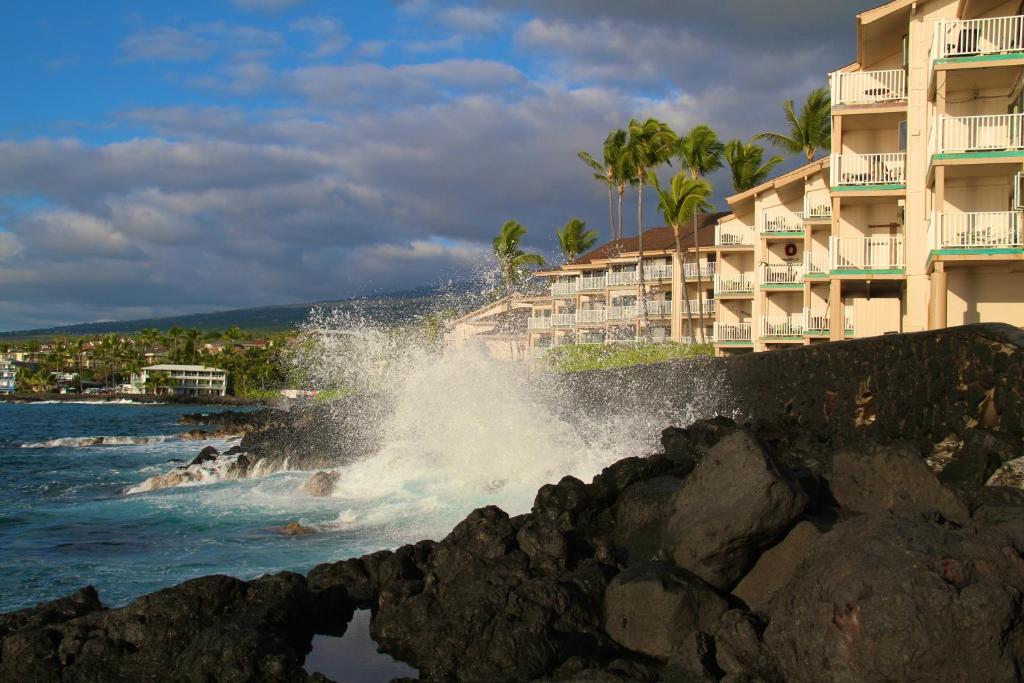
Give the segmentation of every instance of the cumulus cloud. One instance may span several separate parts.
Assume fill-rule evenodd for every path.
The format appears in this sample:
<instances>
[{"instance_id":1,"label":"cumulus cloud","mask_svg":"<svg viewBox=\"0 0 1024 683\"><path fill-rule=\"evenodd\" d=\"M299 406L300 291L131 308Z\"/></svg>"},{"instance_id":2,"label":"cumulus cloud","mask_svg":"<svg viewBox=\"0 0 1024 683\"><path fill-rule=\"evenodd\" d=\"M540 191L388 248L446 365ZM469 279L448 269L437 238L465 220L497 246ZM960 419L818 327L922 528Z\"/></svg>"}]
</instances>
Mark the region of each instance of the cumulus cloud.
<instances>
[{"instance_id":1,"label":"cumulus cloud","mask_svg":"<svg viewBox=\"0 0 1024 683\"><path fill-rule=\"evenodd\" d=\"M442 24L459 31L474 33L489 33L497 31L503 26L504 13L495 11L466 6L455 6L438 11L437 18Z\"/></svg>"},{"instance_id":2,"label":"cumulus cloud","mask_svg":"<svg viewBox=\"0 0 1024 683\"><path fill-rule=\"evenodd\" d=\"M349 43L349 39L339 21L329 17L306 17L292 22L291 26L293 30L310 33L316 40L316 46L307 54L314 59L333 56L343 51Z\"/></svg>"},{"instance_id":3,"label":"cumulus cloud","mask_svg":"<svg viewBox=\"0 0 1024 683\"><path fill-rule=\"evenodd\" d=\"M276 32L250 26L230 24L222 21L191 24L185 27L163 26L142 29L125 38L120 45L127 60L168 61L184 62L209 59L218 50L245 54L250 57L257 54L264 55L277 48L282 44L281 36Z\"/></svg>"}]
</instances>

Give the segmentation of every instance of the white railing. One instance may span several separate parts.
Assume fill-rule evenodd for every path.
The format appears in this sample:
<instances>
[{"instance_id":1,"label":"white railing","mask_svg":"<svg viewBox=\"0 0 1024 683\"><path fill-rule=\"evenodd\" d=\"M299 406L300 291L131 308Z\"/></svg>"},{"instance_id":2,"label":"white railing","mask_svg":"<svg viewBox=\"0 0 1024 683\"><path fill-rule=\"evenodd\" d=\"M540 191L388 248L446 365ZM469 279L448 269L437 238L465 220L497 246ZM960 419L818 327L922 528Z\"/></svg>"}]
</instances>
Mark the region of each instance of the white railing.
<instances>
[{"instance_id":1,"label":"white railing","mask_svg":"<svg viewBox=\"0 0 1024 683\"><path fill-rule=\"evenodd\" d=\"M832 206L831 197L829 192L819 191L805 194L804 201L804 221L832 218Z\"/></svg>"},{"instance_id":2,"label":"white railing","mask_svg":"<svg viewBox=\"0 0 1024 683\"><path fill-rule=\"evenodd\" d=\"M616 320L626 320L635 319L638 314L638 307L635 305L630 305L628 306L611 306L607 308L607 320L611 321Z\"/></svg>"},{"instance_id":3,"label":"white railing","mask_svg":"<svg viewBox=\"0 0 1024 683\"><path fill-rule=\"evenodd\" d=\"M606 285L606 276L584 276L580 278L578 291L590 291L603 290Z\"/></svg>"},{"instance_id":4,"label":"white railing","mask_svg":"<svg viewBox=\"0 0 1024 683\"><path fill-rule=\"evenodd\" d=\"M804 329L808 332L827 332L830 330L831 316L829 308L806 308L804 311ZM853 330L853 305L844 305L844 322L845 330Z\"/></svg>"},{"instance_id":5,"label":"white railing","mask_svg":"<svg viewBox=\"0 0 1024 683\"><path fill-rule=\"evenodd\" d=\"M771 263L762 263L760 268L761 274L761 283L766 285L785 284L798 284L802 283L804 268L802 263L785 263L781 264Z\"/></svg>"},{"instance_id":6,"label":"white railing","mask_svg":"<svg viewBox=\"0 0 1024 683\"><path fill-rule=\"evenodd\" d=\"M719 342L744 341L748 342L752 340L752 327L751 323L726 323L716 322L713 327L714 331L714 339Z\"/></svg>"},{"instance_id":7,"label":"white railing","mask_svg":"<svg viewBox=\"0 0 1024 683\"><path fill-rule=\"evenodd\" d=\"M962 152L1013 149L1024 149L1024 114L994 114L956 117L945 116L937 118L938 136L937 134L938 147L937 152Z\"/></svg>"},{"instance_id":8,"label":"white railing","mask_svg":"<svg viewBox=\"0 0 1024 683\"><path fill-rule=\"evenodd\" d=\"M699 264L695 263L687 263L683 264L683 274L685 279L696 279L699 273L700 278L709 280L713 278L715 274L715 263L706 261Z\"/></svg>"},{"instance_id":9,"label":"white railing","mask_svg":"<svg viewBox=\"0 0 1024 683\"><path fill-rule=\"evenodd\" d=\"M673 270L671 265L661 265L659 266L645 266L644 271L644 276L646 281L665 279L671 279Z\"/></svg>"},{"instance_id":10,"label":"white railing","mask_svg":"<svg viewBox=\"0 0 1024 683\"><path fill-rule=\"evenodd\" d=\"M720 224L716 225L715 244L719 246L753 245L755 242L755 232L754 228L743 225L735 225L725 226Z\"/></svg>"},{"instance_id":11,"label":"white railing","mask_svg":"<svg viewBox=\"0 0 1024 683\"><path fill-rule=\"evenodd\" d=\"M683 336L679 339L681 344L688 345L698 344L702 343L699 334L696 338L693 336ZM715 342L715 334L712 332L704 335L704 343L710 344Z\"/></svg>"},{"instance_id":12,"label":"white railing","mask_svg":"<svg viewBox=\"0 0 1024 683\"><path fill-rule=\"evenodd\" d=\"M833 106L840 105L863 104L898 101L907 99L907 87L906 72L902 69L888 70L849 72L835 72L830 75L831 98Z\"/></svg>"},{"instance_id":13,"label":"white railing","mask_svg":"<svg viewBox=\"0 0 1024 683\"><path fill-rule=\"evenodd\" d=\"M532 317L528 319L528 330L546 330L551 329L552 325L551 316L540 316L536 317Z\"/></svg>"},{"instance_id":14,"label":"white railing","mask_svg":"<svg viewBox=\"0 0 1024 683\"><path fill-rule=\"evenodd\" d=\"M604 323L606 320L606 309L582 309L577 311L576 316L576 324L587 324Z\"/></svg>"},{"instance_id":15,"label":"white railing","mask_svg":"<svg viewBox=\"0 0 1024 683\"><path fill-rule=\"evenodd\" d=\"M607 286L611 286L632 285L637 283L637 275L635 271L629 270L631 271L610 272L607 276Z\"/></svg>"},{"instance_id":16,"label":"white railing","mask_svg":"<svg viewBox=\"0 0 1024 683\"><path fill-rule=\"evenodd\" d=\"M575 322L575 313L558 313L551 316L552 327L571 327Z\"/></svg>"},{"instance_id":17,"label":"white railing","mask_svg":"<svg viewBox=\"0 0 1024 683\"><path fill-rule=\"evenodd\" d=\"M576 294L578 290L577 284L574 280L573 282L563 282L553 283L551 286L551 295L554 297L567 296L571 296Z\"/></svg>"},{"instance_id":18,"label":"white railing","mask_svg":"<svg viewBox=\"0 0 1024 683\"><path fill-rule=\"evenodd\" d=\"M690 299L688 302L691 313L699 315L702 312L706 315L714 314L715 310L715 300L711 299ZM683 308L684 314L685 316L685 308Z\"/></svg>"},{"instance_id":19,"label":"white railing","mask_svg":"<svg viewBox=\"0 0 1024 683\"><path fill-rule=\"evenodd\" d=\"M803 336L804 324L802 316L766 316L761 318L761 337L784 337Z\"/></svg>"},{"instance_id":20,"label":"white railing","mask_svg":"<svg viewBox=\"0 0 1024 683\"><path fill-rule=\"evenodd\" d=\"M1017 212L967 212L965 213L940 213L933 216L933 226L931 232L932 249L1012 248L1024 248L1021 226L1021 214Z\"/></svg>"},{"instance_id":21,"label":"white railing","mask_svg":"<svg viewBox=\"0 0 1024 683\"><path fill-rule=\"evenodd\" d=\"M880 236L850 238L838 237L830 237L830 269L834 271L847 269L862 270L885 270L905 268L904 240L902 235L884 235Z\"/></svg>"},{"instance_id":22,"label":"white railing","mask_svg":"<svg viewBox=\"0 0 1024 683\"><path fill-rule=\"evenodd\" d=\"M850 154L832 154L830 168L831 186L857 186L887 184L905 184L906 153L897 153L869 154L864 155Z\"/></svg>"},{"instance_id":23,"label":"white railing","mask_svg":"<svg viewBox=\"0 0 1024 683\"><path fill-rule=\"evenodd\" d=\"M647 301L646 304L648 315L655 316L664 316L671 315L672 311L672 301Z\"/></svg>"},{"instance_id":24,"label":"white railing","mask_svg":"<svg viewBox=\"0 0 1024 683\"><path fill-rule=\"evenodd\" d=\"M1003 16L989 18L966 20L940 20L936 24L932 52L934 58L958 57L1016 52L1024 50L1024 16Z\"/></svg>"},{"instance_id":25,"label":"white railing","mask_svg":"<svg viewBox=\"0 0 1024 683\"><path fill-rule=\"evenodd\" d=\"M716 295L727 294L747 294L754 292L754 283L744 275L730 276L724 276L717 273L714 280L714 287Z\"/></svg>"},{"instance_id":26,"label":"white railing","mask_svg":"<svg viewBox=\"0 0 1024 683\"><path fill-rule=\"evenodd\" d=\"M830 258L828 250L824 249L811 250L805 251L804 260L804 275L819 275L828 274L830 267Z\"/></svg>"},{"instance_id":27,"label":"white railing","mask_svg":"<svg viewBox=\"0 0 1024 683\"><path fill-rule=\"evenodd\" d=\"M760 227L761 233L802 232L804 228L803 221L803 212L783 212L776 210L765 210L762 215L762 221Z\"/></svg>"}]
</instances>

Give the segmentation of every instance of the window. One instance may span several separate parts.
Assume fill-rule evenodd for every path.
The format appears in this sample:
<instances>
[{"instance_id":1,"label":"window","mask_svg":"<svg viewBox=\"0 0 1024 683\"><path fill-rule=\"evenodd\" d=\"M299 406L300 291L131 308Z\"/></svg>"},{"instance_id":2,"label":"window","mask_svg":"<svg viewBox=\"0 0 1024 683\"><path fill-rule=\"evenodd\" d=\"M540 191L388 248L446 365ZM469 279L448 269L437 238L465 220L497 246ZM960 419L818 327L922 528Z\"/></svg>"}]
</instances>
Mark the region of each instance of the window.
<instances>
[{"instance_id":1,"label":"window","mask_svg":"<svg viewBox=\"0 0 1024 683\"><path fill-rule=\"evenodd\" d=\"M898 136L899 138L899 152L906 152L907 148L907 123L905 119L899 122Z\"/></svg>"}]
</instances>

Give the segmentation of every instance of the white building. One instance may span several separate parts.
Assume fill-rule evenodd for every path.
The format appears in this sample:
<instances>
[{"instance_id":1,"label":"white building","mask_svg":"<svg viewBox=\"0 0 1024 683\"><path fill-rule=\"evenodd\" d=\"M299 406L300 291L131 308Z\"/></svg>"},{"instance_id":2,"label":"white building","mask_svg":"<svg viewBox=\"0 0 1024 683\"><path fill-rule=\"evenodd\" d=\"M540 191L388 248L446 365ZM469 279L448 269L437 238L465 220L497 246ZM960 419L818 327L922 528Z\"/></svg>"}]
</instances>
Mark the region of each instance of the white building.
<instances>
[{"instance_id":1,"label":"white building","mask_svg":"<svg viewBox=\"0 0 1024 683\"><path fill-rule=\"evenodd\" d=\"M165 386L157 389L157 393L168 393L178 396L224 396L226 392L226 372L215 368L198 365L159 364L143 368L138 374L133 374L131 384L140 391L144 391L148 382L152 376L163 374L167 376L169 381Z\"/></svg>"},{"instance_id":2,"label":"white building","mask_svg":"<svg viewBox=\"0 0 1024 683\"><path fill-rule=\"evenodd\" d=\"M16 367L13 360L5 358L0 358L0 394L11 394L15 392L16 388Z\"/></svg>"}]
</instances>

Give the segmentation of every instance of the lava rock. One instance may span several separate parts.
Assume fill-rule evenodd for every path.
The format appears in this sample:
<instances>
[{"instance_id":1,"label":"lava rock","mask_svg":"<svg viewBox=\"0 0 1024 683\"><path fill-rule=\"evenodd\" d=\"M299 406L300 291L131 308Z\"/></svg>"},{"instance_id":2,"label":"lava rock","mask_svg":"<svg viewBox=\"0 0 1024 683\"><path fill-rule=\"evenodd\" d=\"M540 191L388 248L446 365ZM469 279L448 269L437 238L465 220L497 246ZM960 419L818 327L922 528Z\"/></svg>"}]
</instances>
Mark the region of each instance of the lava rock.
<instances>
[{"instance_id":1,"label":"lava rock","mask_svg":"<svg viewBox=\"0 0 1024 683\"><path fill-rule=\"evenodd\" d=\"M206 462L213 461L217 459L219 452L214 446L207 446L201 450L199 454L191 461L190 465L200 465Z\"/></svg>"},{"instance_id":2,"label":"lava rock","mask_svg":"<svg viewBox=\"0 0 1024 683\"><path fill-rule=\"evenodd\" d=\"M615 506L615 521L613 540L616 547L624 551L622 559L627 565L661 558L662 543L666 525L671 515L673 501L684 484L682 479L670 476L661 476L632 484L619 497Z\"/></svg>"},{"instance_id":3,"label":"lava rock","mask_svg":"<svg viewBox=\"0 0 1024 683\"><path fill-rule=\"evenodd\" d=\"M749 433L737 432L724 438L712 448L675 497L663 542L668 553L677 565L692 572L716 588L727 589L736 583L754 562L759 552L780 538L803 510L808 498L780 469Z\"/></svg>"},{"instance_id":4,"label":"lava rock","mask_svg":"<svg viewBox=\"0 0 1024 683\"><path fill-rule=\"evenodd\" d=\"M976 495L986 484L997 470L1005 463L1023 456L1020 440L986 429L970 429L965 434L961 446L942 470L939 476L939 481L968 497Z\"/></svg>"},{"instance_id":5,"label":"lava rock","mask_svg":"<svg viewBox=\"0 0 1024 683\"><path fill-rule=\"evenodd\" d=\"M310 496L317 497L325 497L331 495L340 476L338 472L319 471L312 476L303 484L303 488Z\"/></svg>"},{"instance_id":6,"label":"lava rock","mask_svg":"<svg viewBox=\"0 0 1024 683\"><path fill-rule=\"evenodd\" d=\"M809 522L800 522L791 530L781 542L765 551L758 559L754 566L733 589L732 594L745 602L752 610L760 611L767 605L773 595L794 576L803 562L811 553L815 543L822 534L815 525Z\"/></svg>"}]
</instances>

